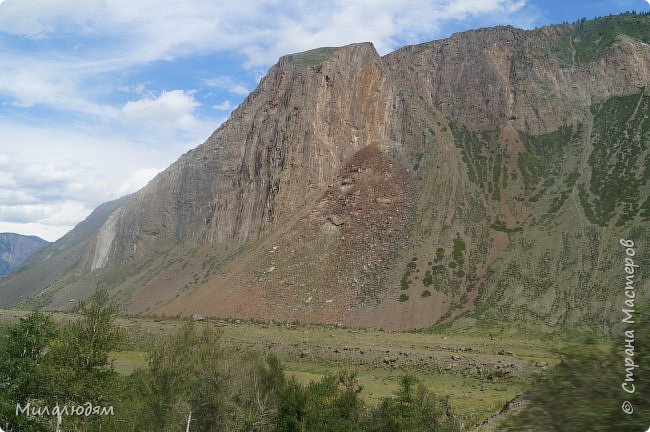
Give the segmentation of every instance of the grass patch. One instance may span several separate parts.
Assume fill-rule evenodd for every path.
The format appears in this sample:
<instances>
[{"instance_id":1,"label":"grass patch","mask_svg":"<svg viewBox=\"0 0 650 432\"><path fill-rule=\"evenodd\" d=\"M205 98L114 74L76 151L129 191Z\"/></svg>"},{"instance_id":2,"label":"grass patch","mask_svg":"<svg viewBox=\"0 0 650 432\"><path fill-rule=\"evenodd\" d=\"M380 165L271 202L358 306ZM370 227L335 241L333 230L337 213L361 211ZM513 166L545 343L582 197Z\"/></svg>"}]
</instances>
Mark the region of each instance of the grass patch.
<instances>
[{"instance_id":1,"label":"grass patch","mask_svg":"<svg viewBox=\"0 0 650 432\"><path fill-rule=\"evenodd\" d=\"M299 66L307 68L317 65L325 61L331 57L339 48L333 47L324 47L290 55L289 58L290 62Z\"/></svg>"},{"instance_id":2,"label":"grass patch","mask_svg":"<svg viewBox=\"0 0 650 432\"><path fill-rule=\"evenodd\" d=\"M147 366L148 360L148 355L146 352L138 351L121 351L117 352L113 352L109 353L109 361L117 372L121 374L129 374L138 368L143 368Z\"/></svg>"}]
</instances>

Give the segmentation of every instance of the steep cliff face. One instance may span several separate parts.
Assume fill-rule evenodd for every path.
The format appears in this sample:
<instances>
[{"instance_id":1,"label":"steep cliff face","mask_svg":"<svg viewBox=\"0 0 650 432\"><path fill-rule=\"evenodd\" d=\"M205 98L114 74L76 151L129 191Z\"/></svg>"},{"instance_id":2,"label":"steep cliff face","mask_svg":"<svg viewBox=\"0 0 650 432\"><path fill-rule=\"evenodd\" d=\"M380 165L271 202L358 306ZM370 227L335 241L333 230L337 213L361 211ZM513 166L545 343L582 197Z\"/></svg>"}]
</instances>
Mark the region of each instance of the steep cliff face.
<instances>
[{"instance_id":1,"label":"steep cliff face","mask_svg":"<svg viewBox=\"0 0 650 432\"><path fill-rule=\"evenodd\" d=\"M180 243L238 245L256 239L314 198L315 193L332 179L346 159L363 147L392 137L393 97L381 60L370 43L327 50L326 60L312 68L303 64L323 52L303 53L300 57L284 56L268 73L259 86L219 129L202 145L186 154L157 177L125 206L110 218L95 239L91 270L119 264Z\"/></svg>"},{"instance_id":2,"label":"steep cliff face","mask_svg":"<svg viewBox=\"0 0 650 432\"><path fill-rule=\"evenodd\" d=\"M536 135L553 131L564 125L583 120L589 107L611 96L635 93L648 83L649 71L647 44L623 34L591 61L581 64L576 60L572 40L580 38L569 25L541 29L528 32L510 27L500 27L455 34L448 39L403 48L386 56L384 62L394 78L406 91L410 100L417 100L444 113L451 120L472 130L487 130L509 125L517 130Z\"/></svg>"},{"instance_id":3,"label":"steep cliff face","mask_svg":"<svg viewBox=\"0 0 650 432\"><path fill-rule=\"evenodd\" d=\"M4 276L19 266L36 251L48 244L47 241L35 236L27 236L11 233L0 233L0 277Z\"/></svg>"},{"instance_id":4,"label":"steep cliff face","mask_svg":"<svg viewBox=\"0 0 650 432\"><path fill-rule=\"evenodd\" d=\"M615 269L622 256L617 239L632 237L640 243L647 242L650 217L649 98L645 90L650 80L650 16L624 15L580 24L524 31L505 26L462 33L445 40L405 47L380 59L370 43L320 49L282 57L251 95L205 143L184 155L148 185L106 215L99 228L78 244L79 256L61 278L66 288L54 289L37 304L51 308L66 308L69 299L86 296L99 282L108 285L131 313L191 314L327 322L400 329L425 326L466 313L481 320L512 319L546 326L566 323L613 324L624 293L615 288L622 275ZM646 281L637 294L643 298L650 294ZM648 269L647 257L638 259Z\"/></svg>"}]
</instances>

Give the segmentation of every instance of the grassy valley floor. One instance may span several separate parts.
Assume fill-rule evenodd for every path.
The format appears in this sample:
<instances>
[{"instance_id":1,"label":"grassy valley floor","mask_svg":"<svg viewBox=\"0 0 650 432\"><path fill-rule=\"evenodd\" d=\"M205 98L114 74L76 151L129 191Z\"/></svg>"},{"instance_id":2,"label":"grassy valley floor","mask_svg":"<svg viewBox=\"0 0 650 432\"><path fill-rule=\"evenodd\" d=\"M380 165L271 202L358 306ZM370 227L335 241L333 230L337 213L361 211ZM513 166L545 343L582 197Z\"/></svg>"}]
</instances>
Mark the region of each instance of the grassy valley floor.
<instances>
[{"instance_id":1,"label":"grassy valley floor","mask_svg":"<svg viewBox=\"0 0 650 432\"><path fill-rule=\"evenodd\" d=\"M519 334L504 328L497 331L452 329L412 332L386 332L378 330L350 329L321 325L257 323L240 321L209 319L199 325L211 324L221 329L221 344L228 349L261 353L275 353L283 363L287 374L304 383L344 369L357 371L359 382L363 388L361 395L370 405L396 392L399 386L399 377L406 373L413 374L424 384L439 395L449 397L456 412L462 415L468 427L478 426L486 419L500 411L506 403L519 395L534 382L535 378L548 372L560 359L557 349L566 343L558 336ZM127 333L127 343L123 351L111 353L114 368L124 375L147 365L147 351L157 340L176 331L183 321L171 318L119 317L115 323ZM0 328L14 324L29 312L13 310L0 310ZM59 323L77 318L74 314L53 313L52 318Z\"/></svg>"}]
</instances>

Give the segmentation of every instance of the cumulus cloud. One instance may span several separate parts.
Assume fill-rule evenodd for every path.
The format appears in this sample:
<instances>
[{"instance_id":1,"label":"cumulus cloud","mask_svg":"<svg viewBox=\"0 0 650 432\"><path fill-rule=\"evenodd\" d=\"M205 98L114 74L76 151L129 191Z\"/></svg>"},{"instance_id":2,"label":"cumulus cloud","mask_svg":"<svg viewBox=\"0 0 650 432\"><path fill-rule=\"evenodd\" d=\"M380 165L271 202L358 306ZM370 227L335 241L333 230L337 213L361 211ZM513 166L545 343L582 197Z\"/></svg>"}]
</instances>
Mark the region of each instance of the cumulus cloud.
<instances>
[{"instance_id":1,"label":"cumulus cloud","mask_svg":"<svg viewBox=\"0 0 650 432\"><path fill-rule=\"evenodd\" d=\"M130 101L125 104L121 110L124 118L130 121L142 122L152 126L163 128L170 128L191 129L197 126L198 121L192 113L200 104L193 98L192 94L181 90L175 90L173 91L164 91L158 96L153 98L148 96L135 101Z\"/></svg>"}]
</instances>

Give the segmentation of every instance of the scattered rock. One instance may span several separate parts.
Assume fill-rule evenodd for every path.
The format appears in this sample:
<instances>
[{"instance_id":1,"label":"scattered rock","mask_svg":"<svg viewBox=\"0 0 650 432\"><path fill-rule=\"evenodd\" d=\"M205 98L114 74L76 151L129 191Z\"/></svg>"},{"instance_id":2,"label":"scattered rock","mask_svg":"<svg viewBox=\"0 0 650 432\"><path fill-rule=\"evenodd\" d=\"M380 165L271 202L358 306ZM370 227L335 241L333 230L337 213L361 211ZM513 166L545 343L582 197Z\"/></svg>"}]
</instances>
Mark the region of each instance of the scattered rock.
<instances>
[{"instance_id":1,"label":"scattered rock","mask_svg":"<svg viewBox=\"0 0 650 432\"><path fill-rule=\"evenodd\" d=\"M329 215L327 218L327 220L336 226L340 226L344 224L344 221L339 217L335 215Z\"/></svg>"}]
</instances>

